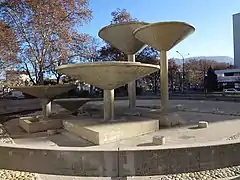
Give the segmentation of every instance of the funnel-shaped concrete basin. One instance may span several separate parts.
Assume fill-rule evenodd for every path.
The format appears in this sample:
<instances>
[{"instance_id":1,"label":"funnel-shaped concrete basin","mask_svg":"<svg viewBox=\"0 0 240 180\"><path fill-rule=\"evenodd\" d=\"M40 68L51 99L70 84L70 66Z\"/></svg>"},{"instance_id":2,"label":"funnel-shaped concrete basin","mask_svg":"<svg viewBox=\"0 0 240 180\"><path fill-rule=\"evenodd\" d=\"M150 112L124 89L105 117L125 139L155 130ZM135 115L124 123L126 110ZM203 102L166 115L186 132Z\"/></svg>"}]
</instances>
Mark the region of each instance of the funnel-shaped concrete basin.
<instances>
[{"instance_id":1,"label":"funnel-shaped concrete basin","mask_svg":"<svg viewBox=\"0 0 240 180\"><path fill-rule=\"evenodd\" d=\"M76 86L72 84L60 84L58 85L48 85L30 86L26 86L12 87L12 89L15 89L20 91L26 94L36 97L44 99L51 99L55 97L56 96L69 91L70 90L75 88Z\"/></svg>"},{"instance_id":2,"label":"funnel-shaped concrete basin","mask_svg":"<svg viewBox=\"0 0 240 180\"><path fill-rule=\"evenodd\" d=\"M159 70L160 67L157 65L155 65L140 63L120 61L113 61L109 62L102 62L84 63L68 65L63 65L58 67L57 70L59 72L67 75L95 86L99 88L101 88L105 90L109 90L117 88L126 84L132 81L145 76Z\"/></svg>"},{"instance_id":3,"label":"funnel-shaped concrete basin","mask_svg":"<svg viewBox=\"0 0 240 180\"><path fill-rule=\"evenodd\" d=\"M125 22L127 23L122 23L110 25L103 28L99 31L99 36L104 40L116 48L127 54L134 54L144 47L145 43L144 43L140 41L134 37L133 33L136 29L148 24L149 23L141 22Z\"/></svg>"},{"instance_id":4,"label":"funnel-shaped concrete basin","mask_svg":"<svg viewBox=\"0 0 240 180\"><path fill-rule=\"evenodd\" d=\"M54 102L59 105L68 110L68 111L75 112L82 106L86 103L92 99L88 98L70 98L68 99L55 99Z\"/></svg>"},{"instance_id":5,"label":"funnel-shaped concrete basin","mask_svg":"<svg viewBox=\"0 0 240 180\"><path fill-rule=\"evenodd\" d=\"M143 26L135 30L134 33L135 37L144 43L148 44L149 45L154 48L158 49L159 51L163 50L168 51L180 42L185 39L188 35L192 34L195 30L193 26L183 22L177 22L173 21L171 22L163 22L155 23Z\"/></svg>"}]
</instances>

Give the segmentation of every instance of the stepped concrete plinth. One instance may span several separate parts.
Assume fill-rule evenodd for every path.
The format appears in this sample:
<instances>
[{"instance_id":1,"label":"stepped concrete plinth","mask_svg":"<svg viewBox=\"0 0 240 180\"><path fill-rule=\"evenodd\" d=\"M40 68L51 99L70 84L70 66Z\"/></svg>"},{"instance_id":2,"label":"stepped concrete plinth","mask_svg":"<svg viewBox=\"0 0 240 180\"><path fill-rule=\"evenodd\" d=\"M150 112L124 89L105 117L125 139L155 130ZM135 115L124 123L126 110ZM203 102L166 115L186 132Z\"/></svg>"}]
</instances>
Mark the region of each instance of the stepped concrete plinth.
<instances>
[{"instance_id":1,"label":"stepped concrete plinth","mask_svg":"<svg viewBox=\"0 0 240 180\"><path fill-rule=\"evenodd\" d=\"M84 120L75 119L67 120L63 120L63 123L64 129L82 138L91 142L96 145L106 144L107 143L119 141L133 137L140 136L149 133L157 131L159 128L159 120L157 119L152 119L141 117L127 116L125 117L116 119L114 122L99 121L99 119L94 119L93 117L89 118L85 118Z\"/></svg>"},{"instance_id":2,"label":"stepped concrete plinth","mask_svg":"<svg viewBox=\"0 0 240 180\"><path fill-rule=\"evenodd\" d=\"M51 102L56 96L69 91L70 90L75 88L77 86L70 84L60 84L58 85L50 85L30 86L26 86L12 87L12 89L15 89L29 95L34 96L41 99L42 109L42 116L37 118L32 117L32 118L27 117L23 117L19 119L19 125L26 131L30 133L34 132L43 131L50 129L57 129L61 127L62 127L62 122L56 119L53 120L50 116L51 112Z\"/></svg>"},{"instance_id":3,"label":"stepped concrete plinth","mask_svg":"<svg viewBox=\"0 0 240 180\"><path fill-rule=\"evenodd\" d=\"M133 32L138 28L148 24L149 23L141 22L123 22L125 23L112 24L103 28L99 31L99 37L100 37L108 43L112 45L114 47L118 49L128 55L128 61L133 62L135 62L135 54L145 47L145 44L139 40L134 37ZM131 108L135 108L136 106L136 88L135 81L133 81L128 83L128 87L129 107Z\"/></svg>"},{"instance_id":4,"label":"stepped concrete plinth","mask_svg":"<svg viewBox=\"0 0 240 180\"><path fill-rule=\"evenodd\" d=\"M162 109L167 112L168 108L169 95L168 94L168 64L167 51L168 51L179 43L183 40L189 35L193 33L195 29L193 26L183 22L171 21L169 22L164 22L154 23L140 27L134 31L134 34L137 39L150 46L160 51L161 71L161 76L160 74L161 82L161 97Z\"/></svg>"},{"instance_id":5,"label":"stepped concrete plinth","mask_svg":"<svg viewBox=\"0 0 240 180\"><path fill-rule=\"evenodd\" d=\"M145 76L159 70L160 67L157 65L143 64L145 63L130 62L112 61L110 62L101 62L85 63L66 65L58 66L57 71L64 74L95 86L99 88L104 89L104 120L114 120L114 89L124 85L137 79Z\"/></svg>"},{"instance_id":6,"label":"stepped concrete plinth","mask_svg":"<svg viewBox=\"0 0 240 180\"><path fill-rule=\"evenodd\" d=\"M54 102L64 108L71 112L72 112L73 115L77 115L77 112L79 108L89 101L91 101L91 98L68 98L66 99L55 99Z\"/></svg>"},{"instance_id":7,"label":"stepped concrete plinth","mask_svg":"<svg viewBox=\"0 0 240 180\"><path fill-rule=\"evenodd\" d=\"M27 132L30 133L34 133L48 130L52 130L59 129L63 127L62 125L62 121L59 119L54 119L50 118L47 120L40 117L22 117L20 118L19 119L19 126Z\"/></svg>"}]
</instances>

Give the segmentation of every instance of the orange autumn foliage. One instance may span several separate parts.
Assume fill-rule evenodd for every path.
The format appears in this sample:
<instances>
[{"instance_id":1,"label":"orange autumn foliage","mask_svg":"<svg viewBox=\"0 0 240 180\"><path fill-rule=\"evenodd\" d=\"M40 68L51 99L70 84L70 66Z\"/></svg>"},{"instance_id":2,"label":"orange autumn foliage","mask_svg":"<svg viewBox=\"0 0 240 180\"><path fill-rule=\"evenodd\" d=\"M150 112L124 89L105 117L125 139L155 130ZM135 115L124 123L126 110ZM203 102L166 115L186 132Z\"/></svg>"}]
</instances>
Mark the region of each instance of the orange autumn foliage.
<instances>
[{"instance_id":1,"label":"orange autumn foliage","mask_svg":"<svg viewBox=\"0 0 240 180\"><path fill-rule=\"evenodd\" d=\"M2 50L0 54L6 60L15 56L21 61L22 68L28 73L33 84L39 84L43 83L43 74L58 65L69 62L69 56L73 54L71 44L73 44L75 36L80 36L79 27L90 21L92 12L89 6L89 0L56 0L52 1L46 0L0 0L0 30L5 37L7 33L12 33L11 38L1 38L0 47L4 46L5 49L11 50L11 52L7 57ZM1 24L7 25L5 27Z\"/></svg>"}]
</instances>

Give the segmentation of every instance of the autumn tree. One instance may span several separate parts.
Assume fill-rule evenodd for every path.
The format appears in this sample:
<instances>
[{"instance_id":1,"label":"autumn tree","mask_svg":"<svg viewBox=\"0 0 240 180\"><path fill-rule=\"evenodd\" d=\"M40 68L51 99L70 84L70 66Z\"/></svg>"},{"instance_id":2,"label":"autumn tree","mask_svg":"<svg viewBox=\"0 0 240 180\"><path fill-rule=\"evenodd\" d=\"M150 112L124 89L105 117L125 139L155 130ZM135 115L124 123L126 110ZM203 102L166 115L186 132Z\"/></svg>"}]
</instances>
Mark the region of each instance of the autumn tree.
<instances>
[{"instance_id":1,"label":"autumn tree","mask_svg":"<svg viewBox=\"0 0 240 180\"><path fill-rule=\"evenodd\" d=\"M203 59L198 60L196 59L190 59L189 61L185 63L185 73L186 81L191 84L198 84L202 86L204 85L204 80L206 75L209 68L210 67L212 67L212 69L217 70L230 68L231 66L229 63L219 62L211 60Z\"/></svg>"},{"instance_id":2,"label":"autumn tree","mask_svg":"<svg viewBox=\"0 0 240 180\"><path fill-rule=\"evenodd\" d=\"M234 68L234 66L233 66L229 63L223 62L211 61L212 65L211 63L211 68L212 66L214 70L221 70L230 68Z\"/></svg>"},{"instance_id":3,"label":"autumn tree","mask_svg":"<svg viewBox=\"0 0 240 180\"><path fill-rule=\"evenodd\" d=\"M114 47L109 44L106 44L100 48L99 53L99 60L104 61L126 61L127 59L127 55L123 53L123 52L118 49Z\"/></svg>"},{"instance_id":4,"label":"autumn tree","mask_svg":"<svg viewBox=\"0 0 240 180\"><path fill-rule=\"evenodd\" d=\"M154 64L158 65L159 63L159 59L160 55L159 51L158 51L155 49L151 47L147 47L145 48L144 48L141 52L137 54L136 58L138 62L146 63L150 64Z\"/></svg>"},{"instance_id":5,"label":"autumn tree","mask_svg":"<svg viewBox=\"0 0 240 180\"><path fill-rule=\"evenodd\" d=\"M194 85L198 84L202 86L203 86L205 74L208 68L211 64L209 61L205 60L190 59L190 60L186 62L184 66L185 66L185 81L190 84L194 84Z\"/></svg>"},{"instance_id":6,"label":"autumn tree","mask_svg":"<svg viewBox=\"0 0 240 180\"><path fill-rule=\"evenodd\" d=\"M205 78L205 82L204 86L205 84L204 88L208 91L206 92L213 92L217 87L217 76L214 71L212 67L210 66L207 71L207 77Z\"/></svg>"},{"instance_id":7,"label":"autumn tree","mask_svg":"<svg viewBox=\"0 0 240 180\"><path fill-rule=\"evenodd\" d=\"M181 86L181 82L182 83L179 78L179 70L180 66L177 64L176 63L174 59L172 58L173 59L169 59L168 62L168 73L169 83L172 89L173 89L174 84L175 85L177 85Z\"/></svg>"},{"instance_id":8,"label":"autumn tree","mask_svg":"<svg viewBox=\"0 0 240 180\"><path fill-rule=\"evenodd\" d=\"M53 51L55 54L48 59L50 60L48 63L50 68L48 70L48 74L50 75L54 75L56 78L58 83L62 75L62 74L57 72L54 68L63 64L85 62L93 62L97 60L98 58L98 53L99 43L98 39L87 34L77 34L72 40L69 44L70 48L67 55L67 61L62 60L59 58L53 58L59 55L60 57L61 53L60 52L58 53L57 51Z\"/></svg>"},{"instance_id":9,"label":"autumn tree","mask_svg":"<svg viewBox=\"0 0 240 180\"><path fill-rule=\"evenodd\" d=\"M136 59L138 62L152 64L158 65L160 64L159 57L160 56L159 51L151 47L145 47L141 52L137 54ZM153 85L152 89L154 93L157 93L159 84L160 74L160 70L159 70L143 78L143 79L148 80L150 80L151 84Z\"/></svg>"},{"instance_id":10,"label":"autumn tree","mask_svg":"<svg viewBox=\"0 0 240 180\"><path fill-rule=\"evenodd\" d=\"M88 0L56 0L52 1L46 0L23 0L19 1L13 0L0 0L0 20L2 23L7 25L4 29L7 27L16 35L16 37L19 49L17 56L22 65L21 67L27 72L33 84L43 84L44 73L48 71L53 66L68 63L69 57L74 53L72 50L71 43L77 38L81 37L76 27L79 27L86 23L88 23L91 18L91 11L89 8L89 4ZM1 39L1 44L9 44L9 41L5 39Z\"/></svg>"},{"instance_id":11,"label":"autumn tree","mask_svg":"<svg viewBox=\"0 0 240 180\"><path fill-rule=\"evenodd\" d=\"M86 42L80 43L75 43L74 48L75 54L79 54L80 56L80 60L86 62L93 62L98 61L99 54L98 52L100 44L99 40L97 38L89 36L85 41ZM90 85L90 94L94 93L93 92L93 85Z\"/></svg>"},{"instance_id":12,"label":"autumn tree","mask_svg":"<svg viewBox=\"0 0 240 180\"><path fill-rule=\"evenodd\" d=\"M15 66L19 61L18 62L17 54L19 50L16 33L10 28L10 26L1 21L0 22L0 72L2 76L2 74L6 68Z\"/></svg>"},{"instance_id":13,"label":"autumn tree","mask_svg":"<svg viewBox=\"0 0 240 180\"><path fill-rule=\"evenodd\" d=\"M132 17L131 13L129 12L125 9L123 9L117 8L116 10L111 13L112 18L111 23L112 24L114 24L126 22L137 21L137 19Z\"/></svg>"}]
</instances>

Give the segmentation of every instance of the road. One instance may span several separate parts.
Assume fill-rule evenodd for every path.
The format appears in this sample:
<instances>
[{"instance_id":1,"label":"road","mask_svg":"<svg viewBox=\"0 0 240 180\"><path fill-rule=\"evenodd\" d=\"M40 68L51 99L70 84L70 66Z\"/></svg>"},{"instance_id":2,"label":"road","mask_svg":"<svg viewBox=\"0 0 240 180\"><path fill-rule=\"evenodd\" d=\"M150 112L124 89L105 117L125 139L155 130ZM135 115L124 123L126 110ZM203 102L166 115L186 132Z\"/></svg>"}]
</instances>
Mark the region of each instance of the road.
<instances>
[{"instance_id":1,"label":"road","mask_svg":"<svg viewBox=\"0 0 240 180\"><path fill-rule=\"evenodd\" d=\"M41 109L40 100L38 99L33 99L15 100L5 99L1 99L0 102L0 115L8 114L11 113L24 111L29 110ZM191 93L187 94L170 94L170 99L193 100L208 100L227 101L236 101L240 102L240 96L227 96L223 97L222 95L218 94L209 94L206 96L202 93ZM156 96L153 95L149 96L137 96L137 99L160 99L160 96ZM128 97L115 97L116 100L123 100L128 99ZM102 98L96 98L97 101L102 100Z\"/></svg>"},{"instance_id":2,"label":"road","mask_svg":"<svg viewBox=\"0 0 240 180\"><path fill-rule=\"evenodd\" d=\"M0 102L0 115L2 115L12 113L19 112L27 110L32 110L39 109L41 108L39 99L31 99L17 100L1 99Z\"/></svg>"}]
</instances>

